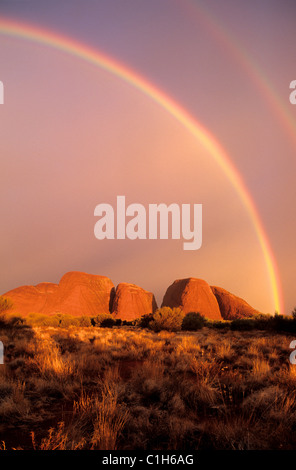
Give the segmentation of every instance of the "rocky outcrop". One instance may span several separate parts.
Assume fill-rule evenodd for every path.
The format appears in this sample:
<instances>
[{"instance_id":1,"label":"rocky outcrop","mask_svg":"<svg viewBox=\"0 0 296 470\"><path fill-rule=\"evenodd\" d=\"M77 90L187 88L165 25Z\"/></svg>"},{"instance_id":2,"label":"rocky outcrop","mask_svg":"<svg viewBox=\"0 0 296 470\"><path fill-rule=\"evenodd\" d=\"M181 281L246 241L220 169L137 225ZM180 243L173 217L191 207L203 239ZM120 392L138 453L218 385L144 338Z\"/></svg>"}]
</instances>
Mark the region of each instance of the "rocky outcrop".
<instances>
[{"instance_id":1,"label":"rocky outcrop","mask_svg":"<svg viewBox=\"0 0 296 470\"><path fill-rule=\"evenodd\" d=\"M175 280L174 283L168 287L161 306L176 307L180 307L185 314L189 312L198 312L205 317L215 320L222 320L218 303L209 285L204 280L193 278L186 279Z\"/></svg>"},{"instance_id":2,"label":"rocky outcrop","mask_svg":"<svg viewBox=\"0 0 296 470\"><path fill-rule=\"evenodd\" d=\"M83 273L84 272L67 272L61 279L59 284L47 283L41 283L35 286L23 286L12 290L3 295L13 301L13 307L7 312L22 315L26 315L30 313L40 313L50 315L58 313L62 313L75 316L94 316L100 313L108 313L114 297L114 286L112 282L108 277Z\"/></svg>"},{"instance_id":3,"label":"rocky outcrop","mask_svg":"<svg viewBox=\"0 0 296 470\"><path fill-rule=\"evenodd\" d=\"M133 284L125 283L121 283L117 286L112 308L112 312L115 317L124 320L131 321L145 314L154 313L157 307L154 295L150 292L145 290L144 289Z\"/></svg>"},{"instance_id":4,"label":"rocky outcrop","mask_svg":"<svg viewBox=\"0 0 296 470\"><path fill-rule=\"evenodd\" d=\"M127 283L121 283L115 288L111 280L105 276L88 274L81 272L68 272L63 276L58 284L43 282L33 286L21 286L2 295L11 299L13 306L6 312L17 315L25 316L31 313L38 313L48 315L60 313L76 316L88 316L93 317L101 313L112 313L114 317L123 320L131 321L146 314L154 313L157 307L154 295L140 287ZM205 317L215 320L231 320L239 318L248 318L260 313L252 307L245 301L222 288L214 286L210 287L206 281L194 278L175 280L167 289L161 306L180 307L185 314L189 312L198 312Z\"/></svg>"},{"instance_id":5,"label":"rocky outcrop","mask_svg":"<svg viewBox=\"0 0 296 470\"><path fill-rule=\"evenodd\" d=\"M216 298L218 302L222 318L226 320L230 320L244 318L248 318L260 313L252 307L244 300L232 294L226 290L220 287L211 286L211 289Z\"/></svg>"}]
</instances>

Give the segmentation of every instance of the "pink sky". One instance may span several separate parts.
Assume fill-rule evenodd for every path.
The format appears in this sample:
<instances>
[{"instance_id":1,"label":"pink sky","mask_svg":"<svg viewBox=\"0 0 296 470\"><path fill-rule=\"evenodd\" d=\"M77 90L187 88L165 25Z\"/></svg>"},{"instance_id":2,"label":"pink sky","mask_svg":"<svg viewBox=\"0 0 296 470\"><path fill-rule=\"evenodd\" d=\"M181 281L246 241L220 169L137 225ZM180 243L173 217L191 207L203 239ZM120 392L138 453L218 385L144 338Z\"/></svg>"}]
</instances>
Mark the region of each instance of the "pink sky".
<instances>
[{"instance_id":1,"label":"pink sky","mask_svg":"<svg viewBox=\"0 0 296 470\"><path fill-rule=\"evenodd\" d=\"M166 288L176 279L190 276L204 279L212 285L221 286L245 299L258 310L274 313L274 304L265 262L250 218L232 185L210 155L192 135L164 110L145 95L111 74L50 47L0 35L1 78L5 87L5 104L0 107L1 140L0 144L2 177L1 200L1 293L23 284L36 284L42 281L57 282L66 271L76 270L106 275L116 284L122 281L134 283L154 292L160 304ZM258 210L278 264L287 314L294 307L295 215L295 149L289 135L280 124L278 117L234 58L229 55L205 27L174 2L170 10L151 1L150 6L134 7L132 14L101 6L79 21L81 2L74 2L78 8L69 21L65 11L58 15L55 9L9 11L9 7L2 9L5 14L51 28L95 46L119 59L159 86L191 112L221 143L242 175ZM103 202L115 205L117 195L125 195L129 203L203 203L203 244L201 250L184 252L181 241L145 240L95 240L93 230L96 219L93 214L96 205ZM258 62L281 99L289 108L289 82L296 78L288 54L293 31L288 9L279 15L274 1L268 18L255 16L255 4L240 10L231 1L225 1L224 11L211 1L209 10L246 48L253 62ZM278 42L271 52L268 46L280 29L285 24L285 39L278 34ZM95 28L95 12L98 26L105 20L98 34ZM204 2L192 2L193 7L205 6ZM288 110L295 114L296 107Z\"/></svg>"}]
</instances>

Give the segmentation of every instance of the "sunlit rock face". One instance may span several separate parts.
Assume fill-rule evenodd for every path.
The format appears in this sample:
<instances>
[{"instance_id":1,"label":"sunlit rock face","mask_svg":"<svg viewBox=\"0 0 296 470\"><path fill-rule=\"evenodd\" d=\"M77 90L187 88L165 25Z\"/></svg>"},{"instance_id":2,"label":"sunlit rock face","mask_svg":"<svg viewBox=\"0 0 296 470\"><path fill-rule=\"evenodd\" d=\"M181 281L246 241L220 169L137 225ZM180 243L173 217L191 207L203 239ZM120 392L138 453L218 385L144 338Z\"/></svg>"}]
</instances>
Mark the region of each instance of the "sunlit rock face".
<instances>
[{"instance_id":1,"label":"sunlit rock face","mask_svg":"<svg viewBox=\"0 0 296 470\"><path fill-rule=\"evenodd\" d=\"M50 315L61 313L76 316L94 316L100 313L109 313L110 305L113 300L115 288L112 282L108 277L80 272L67 272L61 279L59 284L47 283L41 283L35 286L22 286L8 292L3 296L11 298L14 306L7 312L24 316L30 313L38 313Z\"/></svg>"},{"instance_id":2,"label":"sunlit rock face","mask_svg":"<svg viewBox=\"0 0 296 470\"><path fill-rule=\"evenodd\" d=\"M232 294L223 288L219 287L212 286L211 289L216 298L218 302L222 318L226 320L231 320L241 318L246 318L251 317L259 313L259 312L252 307L244 300Z\"/></svg>"},{"instance_id":3,"label":"sunlit rock face","mask_svg":"<svg viewBox=\"0 0 296 470\"><path fill-rule=\"evenodd\" d=\"M112 310L113 315L117 318L124 320L131 321L142 316L146 314L154 313L157 307L154 295L150 292L145 290L144 289L133 284L125 283L120 283L117 287L113 303Z\"/></svg>"},{"instance_id":4,"label":"sunlit rock face","mask_svg":"<svg viewBox=\"0 0 296 470\"><path fill-rule=\"evenodd\" d=\"M222 319L216 298L207 282L203 280L194 278L175 280L174 283L168 287L161 306L176 307L180 307L185 314L189 312L197 312L210 319L218 320Z\"/></svg>"}]
</instances>

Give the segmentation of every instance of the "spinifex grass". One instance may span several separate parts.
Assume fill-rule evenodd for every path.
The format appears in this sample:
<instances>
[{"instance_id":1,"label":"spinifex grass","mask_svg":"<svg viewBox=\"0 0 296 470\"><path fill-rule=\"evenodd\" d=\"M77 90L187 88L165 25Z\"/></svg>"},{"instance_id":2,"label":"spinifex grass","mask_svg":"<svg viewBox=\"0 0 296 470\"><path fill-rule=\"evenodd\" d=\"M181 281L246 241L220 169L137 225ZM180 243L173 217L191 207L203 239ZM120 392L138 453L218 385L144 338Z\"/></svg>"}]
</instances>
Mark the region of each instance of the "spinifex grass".
<instances>
[{"instance_id":1,"label":"spinifex grass","mask_svg":"<svg viewBox=\"0 0 296 470\"><path fill-rule=\"evenodd\" d=\"M296 425L296 369L289 362L291 335L278 334L273 331L241 331L221 330L207 327L192 333L181 332L173 333L152 331L129 327L111 328L85 328L74 326L68 328L40 327L7 326L0 333L5 346L5 365L0 366L0 434L1 449L123 449L127 450L140 449L172 450L177 449L296 449L295 429Z\"/></svg>"}]
</instances>

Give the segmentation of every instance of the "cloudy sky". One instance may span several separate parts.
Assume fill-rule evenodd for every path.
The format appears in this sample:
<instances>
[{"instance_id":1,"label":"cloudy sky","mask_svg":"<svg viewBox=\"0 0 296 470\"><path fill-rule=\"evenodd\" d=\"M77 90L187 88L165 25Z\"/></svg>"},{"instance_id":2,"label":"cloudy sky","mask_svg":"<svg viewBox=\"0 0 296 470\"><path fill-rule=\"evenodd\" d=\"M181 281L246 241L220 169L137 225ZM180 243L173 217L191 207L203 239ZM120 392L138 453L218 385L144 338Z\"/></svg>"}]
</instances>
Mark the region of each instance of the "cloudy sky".
<instances>
[{"instance_id":1,"label":"cloudy sky","mask_svg":"<svg viewBox=\"0 0 296 470\"><path fill-rule=\"evenodd\" d=\"M176 279L192 276L204 279L212 285L221 286L242 297L260 311L273 313L282 294L286 314L296 305L295 291L296 109L289 101L289 83L295 79L295 2L291 0L107 0L22 1L0 0L0 80L4 83L5 101L0 107L1 201L1 261L0 290L2 294L17 286L45 281L57 282L65 272L75 270L110 276L115 285L122 281L134 283L154 292L159 303L167 287ZM94 235L94 209L98 203L108 203L116 207L116 195L125 195L127 204L142 203L147 209L150 203L203 204L203 245L198 251L183 251L183 240L97 240ZM278 276L276 289L272 282L271 270L258 236L258 226L243 200L242 194L208 147L162 104L132 83L75 53L65 52L60 46L41 39L45 34L65 38L72 43L106 57L140 77L169 98L174 105L192 117L222 148L252 201L267 240L269 257ZM39 30L39 40L29 32Z\"/></svg>"}]
</instances>

